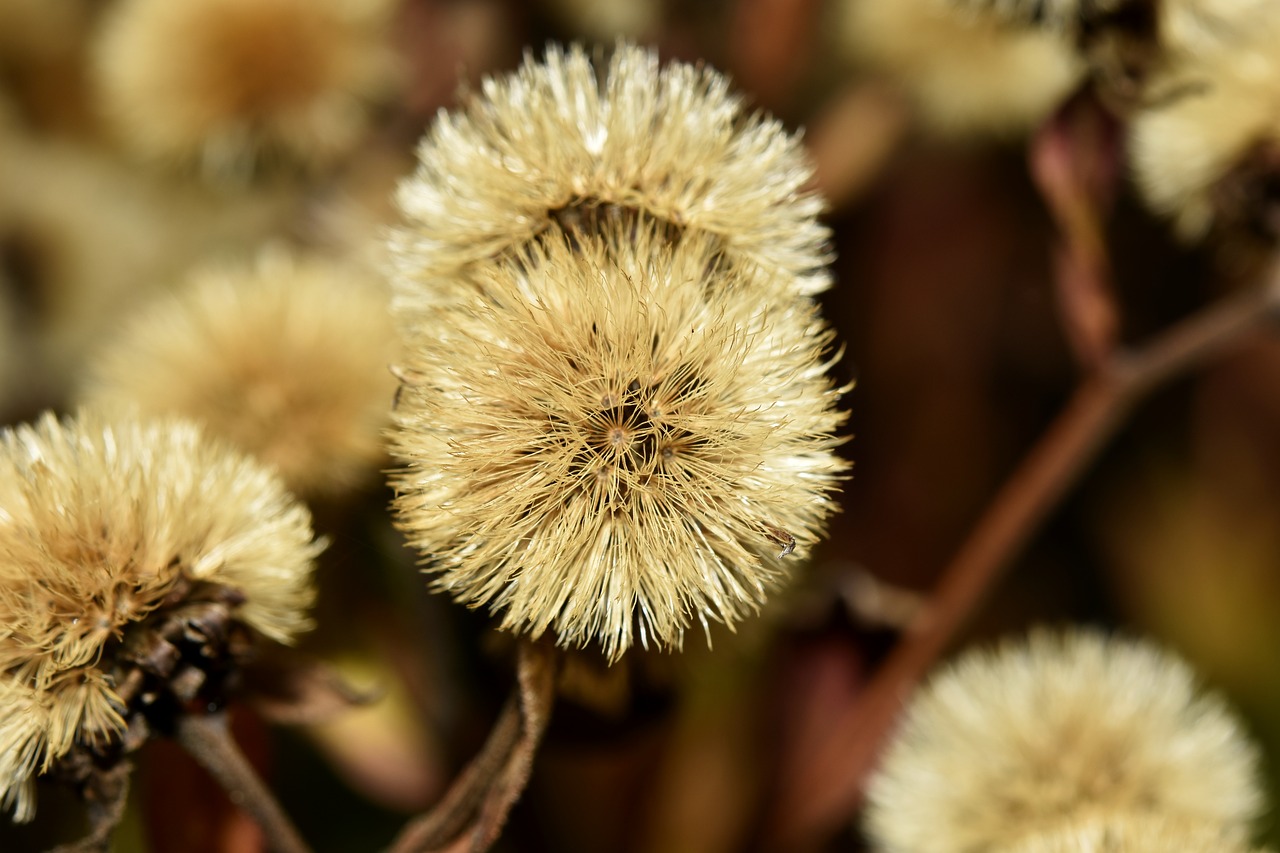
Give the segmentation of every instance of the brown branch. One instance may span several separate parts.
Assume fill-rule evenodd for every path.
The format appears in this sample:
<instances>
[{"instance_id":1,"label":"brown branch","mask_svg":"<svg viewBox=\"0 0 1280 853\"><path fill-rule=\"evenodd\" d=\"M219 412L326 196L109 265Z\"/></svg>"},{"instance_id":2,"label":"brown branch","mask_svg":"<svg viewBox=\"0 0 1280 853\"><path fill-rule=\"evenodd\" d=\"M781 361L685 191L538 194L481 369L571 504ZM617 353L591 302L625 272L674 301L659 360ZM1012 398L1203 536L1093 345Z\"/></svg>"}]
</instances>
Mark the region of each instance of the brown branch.
<instances>
[{"instance_id":1,"label":"brown branch","mask_svg":"<svg viewBox=\"0 0 1280 853\"><path fill-rule=\"evenodd\" d=\"M511 809L524 791L532 769L533 760L546 727L554 700L555 673L558 659L554 647L541 642L521 642L517 662L517 685L504 707L480 752L459 775L439 803L428 812L411 821L389 847L388 853L417 853L453 851L476 853L489 849L499 836Z\"/></svg>"},{"instance_id":2,"label":"brown branch","mask_svg":"<svg viewBox=\"0 0 1280 853\"><path fill-rule=\"evenodd\" d=\"M1066 492L1081 475L1135 403L1158 386L1214 356L1280 312L1280 269L1277 265L1265 287L1236 294L1174 326L1136 352L1115 354L1102 369L1083 381L1062 412L996 496L943 575L932 598L835 727L828 746L810 766L802 768L803 777L786 780L769 833L773 849L808 850L847 822L861 802L864 785L907 697Z\"/></svg>"},{"instance_id":3,"label":"brown branch","mask_svg":"<svg viewBox=\"0 0 1280 853\"><path fill-rule=\"evenodd\" d=\"M47 853L108 853L115 830L123 818L128 799L133 763L123 759L112 768L96 772L84 793L87 802L90 831L86 836L78 841L53 848Z\"/></svg>"},{"instance_id":4,"label":"brown branch","mask_svg":"<svg viewBox=\"0 0 1280 853\"><path fill-rule=\"evenodd\" d=\"M270 849L279 853L309 853L309 848L279 804L235 743L224 712L206 714L182 714L177 724L176 739L192 757L214 777L235 804L246 811L260 825Z\"/></svg>"}]
</instances>

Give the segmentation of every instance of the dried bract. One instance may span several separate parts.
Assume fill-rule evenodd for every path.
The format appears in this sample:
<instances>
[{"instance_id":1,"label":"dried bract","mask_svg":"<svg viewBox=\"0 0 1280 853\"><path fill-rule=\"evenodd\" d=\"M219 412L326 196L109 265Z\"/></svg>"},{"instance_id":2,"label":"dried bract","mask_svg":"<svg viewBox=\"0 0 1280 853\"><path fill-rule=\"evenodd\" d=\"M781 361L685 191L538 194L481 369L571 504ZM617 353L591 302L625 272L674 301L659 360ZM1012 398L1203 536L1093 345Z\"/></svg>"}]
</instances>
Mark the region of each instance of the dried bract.
<instances>
[{"instance_id":1,"label":"dried bract","mask_svg":"<svg viewBox=\"0 0 1280 853\"><path fill-rule=\"evenodd\" d=\"M691 622L735 622L755 609L785 574L784 556L808 551L834 507L829 496L846 467L833 452L842 415L833 408L840 393L825 376L830 333L810 300L795 298L789 277L759 271L752 279L722 254L722 240L688 231L673 239L664 228L623 221L597 235L552 233L510 261L478 269L434 315L418 318L409 330L403 390L397 412L392 451L409 465L397 478L399 522L437 575L437 585L462 602L501 613L502 627L538 636L550 629L564 646L597 642L614 659L634 644L677 647Z\"/></svg>"},{"instance_id":2,"label":"dried bract","mask_svg":"<svg viewBox=\"0 0 1280 853\"><path fill-rule=\"evenodd\" d=\"M141 155L160 161L198 165L210 178L242 177L268 160L281 160L321 167L352 147L366 127L371 104L385 93L393 77L393 62L384 38L392 4L384 0L125 0L112 8L96 52L96 70L104 108L125 143Z\"/></svg>"},{"instance_id":3,"label":"dried bract","mask_svg":"<svg viewBox=\"0 0 1280 853\"><path fill-rule=\"evenodd\" d=\"M134 405L145 414L176 414L204 424L211 434L223 437L277 468L291 490L309 497L342 495L370 481L385 458L381 433L387 424L395 382L388 369L398 350L384 285L366 273L323 258L294 257L280 250L267 250L250 269L210 268L196 272L179 295L164 298L138 314L91 365L85 396L94 403Z\"/></svg>"},{"instance_id":4,"label":"dried bract","mask_svg":"<svg viewBox=\"0 0 1280 853\"><path fill-rule=\"evenodd\" d=\"M137 702L156 699L138 690L131 671L140 679L184 673L192 697L204 673L199 648L220 644L230 629L219 617L229 611L234 623L285 643L310 626L306 612L313 598L310 574L320 545L313 540L308 511L286 493L278 479L262 465L203 438L196 426L176 421L111 423L88 411L61 423L52 416L0 433L0 799L21 821L33 816L33 776L52 770L72 748L103 748L123 735ZM178 612L183 618L167 626L146 655L141 652L139 629L165 623L166 614ZM184 656L188 644L196 649L190 662Z\"/></svg>"},{"instance_id":5,"label":"dried bract","mask_svg":"<svg viewBox=\"0 0 1280 853\"><path fill-rule=\"evenodd\" d=\"M1062 635L1042 631L1025 642L1007 643L994 652L971 652L936 677L913 700L869 790L868 829L880 849L897 853L999 850L1034 836L1141 816L1174 820L1220 830L1227 840L1241 841L1262 806L1256 752L1221 699L1199 693L1192 671L1181 661L1146 643L1109 639L1098 633L1073 632Z\"/></svg>"}]
</instances>

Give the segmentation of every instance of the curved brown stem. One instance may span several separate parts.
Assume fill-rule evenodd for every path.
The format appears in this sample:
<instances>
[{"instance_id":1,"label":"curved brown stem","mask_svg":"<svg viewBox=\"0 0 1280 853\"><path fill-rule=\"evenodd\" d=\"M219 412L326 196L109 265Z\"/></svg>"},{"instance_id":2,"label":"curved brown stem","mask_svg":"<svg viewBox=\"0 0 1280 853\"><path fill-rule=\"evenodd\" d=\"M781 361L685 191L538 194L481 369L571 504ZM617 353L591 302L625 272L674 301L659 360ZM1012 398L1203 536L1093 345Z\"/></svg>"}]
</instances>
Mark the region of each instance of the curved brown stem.
<instances>
[{"instance_id":1,"label":"curved brown stem","mask_svg":"<svg viewBox=\"0 0 1280 853\"><path fill-rule=\"evenodd\" d=\"M284 811L235 743L225 713L181 715L177 724L176 739L193 758L212 775L228 794L232 801L254 818L263 831L270 849L278 853L309 853L309 849Z\"/></svg>"},{"instance_id":2,"label":"curved brown stem","mask_svg":"<svg viewBox=\"0 0 1280 853\"><path fill-rule=\"evenodd\" d=\"M941 577L933 596L834 728L828 746L802 767L803 778L785 779L769 835L773 847L793 851L810 849L848 820L860 802L866 780L906 698L1073 483L1082 474L1134 404L1154 388L1214 356L1280 312L1280 269L1277 265L1265 287L1237 294L1179 323L1142 348L1130 353L1117 353L1080 385L1063 411L1006 482Z\"/></svg>"},{"instance_id":3,"label":"curved brown stem","mask_svg":"<svg viewBox=\"0 0 1280 853\"><path fill-rule=\"evenodd\" d=\"M439 803L428 812L411 821L388 848L388 853L424 853L430 851L466 851L477 853L488 850L500 835L511 809L524 791L531 773L533 760L545 730L554 701L555 674L558 660L555 648L543 642L521 641L517 660L517 684L480 751L459 775Z\"/></svg>"},{"instance_id":4,"label":"curved brown stem","mask_svg":"<svg viewBox=\"0 0 1280 853\"><path fill-rule=\"evenodd\" d=\"M131 762L123 760L108 770L102 770L95 774L91 783L85 791L90 827L89 833L78 841L53 848L47 853L106 853L110 850L112 837L123 816L127 803L133 766Z\"/></svg>"}]
</instances>

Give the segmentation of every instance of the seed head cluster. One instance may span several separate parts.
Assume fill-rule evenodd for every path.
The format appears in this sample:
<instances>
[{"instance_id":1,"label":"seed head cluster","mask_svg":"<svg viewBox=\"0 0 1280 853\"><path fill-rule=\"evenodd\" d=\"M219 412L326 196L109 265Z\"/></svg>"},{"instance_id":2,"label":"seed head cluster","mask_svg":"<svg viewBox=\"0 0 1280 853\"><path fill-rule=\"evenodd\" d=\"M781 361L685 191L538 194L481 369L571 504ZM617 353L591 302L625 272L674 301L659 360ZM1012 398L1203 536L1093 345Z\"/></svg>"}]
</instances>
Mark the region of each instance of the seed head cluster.
<instances>
[{"instance_id":1,"label":"seed head cluster","mask_svg":"<svg viewBox=\"0 0 1280 853\"><path fill-rule=\"evenodd\" d=\"M409 224L394 241L397 270L395 307L406 341L391 449L406 465L395 477L399 523L422 553L439 586L462 602L500 614L502 628L538 636L550 631L562 645L598 645L611 660L635 645L678 648L689 625L737 621L756 609L786 574L784 561L804 554L818 540L845 465L835 454L839 391L825 375L832 338L810 296L825 284L823 230L813 218L820 202L799 190L809 173L793 141L771 120L747 116L716 73L675 64L663 71L648 52L621 45L602 75L581 50L550 50L544 65L530 61L513 77L489 82L461 114L442 118L421 147L422 167L399 191Z\"/></svg>"},{"instance_id":2,"label":"seed head cluster","mask_svg":"<svg viewBox=\"0 0 1280 853\"><path fill-rule=\"evenodd\" d=\"M311 570L320 546L313 538L309 514L264 466L204 438L194 425L177 421L110 421L86 409L75 419L60 422L48 414L35 424L0 432L0 800L24 821L34 814L33 778L54 766L75 744L101 745L122 734L129 705L118 692L122 644L134 625L181 605L183 593L194 585L235 590L235 620L272 640L288 642L309 626L307 611L312 601Z\"/></svg>"},{"instance_id":3,"label":"seed head cluster","mask_svg":"<svg viewBox=\"0 0 1280 853\"><path fill-rule=\"evenodd\" d=\"M1159 822L1186 828L1189 834L1223 841L1204 850L1239 850L1262 806L1256 751L1224 701L1200 691L1189 666L1148 643L1110 639L1098 633L1076 631L1063 634L1038 632L1024 642L1008 642L994 652L972 651L936 677L914 698L869 790L868 830L880 850L907 853L988 850L1155 850L1117 838L1169 837ZM1069 838L1106 839L1113 847L1072 846ZM1155 821L1139 831L1126 828L1141 821Z\"/></svg>"}]
</instances>

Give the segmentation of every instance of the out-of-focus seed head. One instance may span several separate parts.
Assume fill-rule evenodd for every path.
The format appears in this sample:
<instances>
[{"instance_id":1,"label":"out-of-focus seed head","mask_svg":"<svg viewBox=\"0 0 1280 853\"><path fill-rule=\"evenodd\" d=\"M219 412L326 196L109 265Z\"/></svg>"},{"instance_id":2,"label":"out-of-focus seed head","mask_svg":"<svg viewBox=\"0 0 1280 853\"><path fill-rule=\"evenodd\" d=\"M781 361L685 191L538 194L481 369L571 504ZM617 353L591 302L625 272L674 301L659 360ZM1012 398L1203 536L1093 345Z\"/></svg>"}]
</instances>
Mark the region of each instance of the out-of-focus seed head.
<instances>
[{"instance_id":1,"label":"out-of-focus seed head","mask_svg":"<svg viewBox=\"0 0 1280 853\"><path fill-rule=\"evenodd\" d=\"M388 421L395 381L388 369L398 350L385 285L361 270L318 257L299 257L271 248L249 268L213 267L195 272L182 293L162 299L136 315L91 364L84 396L94 404L134 406L145 414L177 414L205 425L210 433L224 438L277 468L291 490L308 497L341 496L371 480L386 457L381 434Z\"/></svg>"},{"instance_id":2,"label":"out-of-focus seed head","mask_svg":"<svg viewBox=\"0 0 1280 853\"><path fill-rule=\"evenodd\" d=\"M940 853L1006 849L1029 838L1141 816L1219 829L1226 839L1242 842L1262 806L1256 751L1223 701L1199 691L1189 666L1148 643L1110 639L1098 633L1076 631L1063 634L1036 632L1025 642L1008 642L994 652L971 651L938 675L913 699L869 789L870 804L866 825L878 849L895 853Z\"/></svg>"},{"instance_id":3,"label":"out-of-focus seed head","mask_svg":"<svg viewBox=\"0 0 1280 853\"><path fill-rule=\"evenodd\" d=\"M1021 134L1046 117L1063 100L1082 77L1083 65L1075 56L1069 42L1055 33L1016 29L956 7L954 0L853 0L844 6L843 34L850 53L861 63L895 81L912 98L922 121L933 131L948 135Z\"/></svg>"},{"instance_id":4,"label":"out-of-focus seed head","mask_svg":"<svg viewBox=\"0 0 1280 853\"><path fill-rule=\"evenodd\" d=\"M388 0L125 0L111 8L96 51L96 71L103 107L125 144L142 156L159 161L197 166L210 178L242 178L259 167L280 160L308 167L323 166L351 148L365 130L371 105L386 92L395 74L385 32L394 5Z\"/></svg>"}]
</instances>

